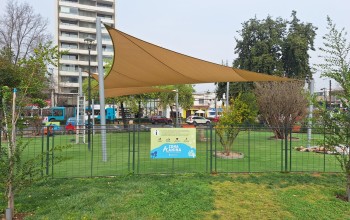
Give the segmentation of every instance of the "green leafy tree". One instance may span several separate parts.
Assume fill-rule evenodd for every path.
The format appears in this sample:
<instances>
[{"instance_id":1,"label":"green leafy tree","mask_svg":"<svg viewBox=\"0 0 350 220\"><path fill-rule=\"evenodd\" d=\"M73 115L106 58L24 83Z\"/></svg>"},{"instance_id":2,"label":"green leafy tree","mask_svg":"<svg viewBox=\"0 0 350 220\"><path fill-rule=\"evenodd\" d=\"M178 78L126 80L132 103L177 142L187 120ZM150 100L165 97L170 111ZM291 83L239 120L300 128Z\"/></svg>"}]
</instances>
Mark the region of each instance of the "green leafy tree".
<instances>
[{"instance_id":1,"label":"green leafy tree","mask_svg":"<svg viewBox=\"0 0 350 220\"><path fill-rule=\"evenodd\" d=\"M295 11L292 11L290 22L279 17L275 19L268 15L266 19L261 20L254 18L247 21L242 24L242 29L238 31L240 38L236 38L236 43L235 52L238 56L233 62L233 67L273 75L284 76L299 79L305 79L306 76L310 77L312 75L309 63L309 51L314 49L314 40L317 28L310 23L302 23L297 17ZM254 83L230 83L229 93L230 97L236 97L240 92L251 91L254 87ZM217 97L222 97L223 93L226 93L226 83L218 83L217 92Z\"/></svg>"},{"instance_id":2,"label":"green leafy tree","mask_svg":"<svg viewBox=\"0 0 350 220\"><path fill-rule=\"evenodd\" d=\"M342 169L346 175L347 179L346 186L346 192L347 200L350 201L350 155L349 151L350 141L350 116L349 112L350 106L349 102L350 98L350 61L349 57L350 45L346 38L347 34L344 28L339 31L336 26L328 16L327 18L328 25L327 28L329 32L323 37L324 41L322 49L320 48L324 62L318 66L322 72L321 76L331 78L337 82L341 88L341 91L333 95L337 96L341 100L342 104L346 111L339 111L336 113L327 112L326 108L322 108L325 112L322 114L325 119L325 124L326 132L333 135L326 135L325 140L326 149L327 148L333 151L337 151L336 157L338 160Z\"/></svg>"},{"instance_id":3,"label":"green leafy tree","mask_svg":"<svg viewBox=\"0 0 350 220\"><path fill-rule=\"evenodd\" d=\"M22 143L17 141L16 131L18 121L23 112L23 108L27 105L38 101L45 96L45 86L47 86L45 74L46 74L47 65L51 65L56 64L59 53L56 47L52 47L51 43L47 43L44 45L40 45L34 50L32 55L19 59L15 65L14 63L14 73L19 77L19 81L17 85L10 84L1 86L1 111L3 116L1 120L7 143L7 146L1 148L0 158L2 164L5 164L6 172L2 170L0 179L2 187L4 187L6 198L8 202L8 207L14 214L14 197L16 192L24 185L35 179L40 169L34 162L35 158L26 161L22 161L22 151L28 143ZM14 88L18 91L12 96Z\"/></svg>"},{"instance_id":4,"label":"green leafy tree","mask_svg":"<svg viewBox=\"0 0 350 220\"><path fill-rule=\"evenodd\" d=\"M215 129L216 133L219 137L220 142L223 148L223 153L228 156L232 153L233 143L242 128L242 123L249 123L253 122L256 118L257 114L257 109L254 104L255 100L254 95L251 93L247 94L240 94L235 98L231 100L231 104L225 108L221 117L218 123L216 124Z\"/></svg>"},{"instance_id":5,"label":"green leafy tree","mask_svg":"<svg viewBox=\"0 0 350 220\"><path fill-rule=\"evenodd\" d=\"M160 88L172 91L178 90L178 104L184 109L189 109L192 107L194 100L193 95L192 95L194 91L193 86L188 84L184 84L182 85L177 85L159 86L159 89ZM175 116L175 108L174 110L176 99L175 101L176 96L176 92L159 92L161 93L156 93L155 97L159 98L160 104L165 109L168 105L170 108L172 117L173 116Z\"/></svg>"}]
</instances>

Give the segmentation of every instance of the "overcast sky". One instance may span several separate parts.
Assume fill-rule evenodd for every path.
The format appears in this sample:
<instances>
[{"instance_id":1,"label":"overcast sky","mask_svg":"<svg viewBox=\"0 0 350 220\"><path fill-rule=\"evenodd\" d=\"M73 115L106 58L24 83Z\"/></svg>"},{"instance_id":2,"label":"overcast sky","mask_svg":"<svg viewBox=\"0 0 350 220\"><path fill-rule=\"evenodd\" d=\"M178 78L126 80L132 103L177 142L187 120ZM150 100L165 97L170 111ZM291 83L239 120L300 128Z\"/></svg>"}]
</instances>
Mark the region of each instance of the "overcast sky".
<instances>
[{"instance_id":1,"label":"overcast sky","mask_svg":"<svg viewBox=\"0 0 350 220\"><path fill-rule=\"evenodd\" d=\"M292 1L280 0L247 0L243 1L223 0L116 0L116 28L142 39L163 47L182 53L219 64L223 61L231 64L236 55L234 54L235 40L243 22L255 17L263 19L270 15L274 18L279 17L289 20L292 10L296 10L298 18L302 21L311 23L318 28L315 44L316 48L322 46L322 37L326 32L326 18L328 14L339 28L345 27L346 30L350 31L350 0L296 0ZM49 30L54 36L55 30L55 14L56 0L18 0L21 2L25 1L32 5L36 12L49 19L50 24ZM198 92L208 91L214 91L215 87L211 84L202 84L195 87ZM316 79L316 91L328 86L328 79ZM319 63L318 50L311 53L311 64ZM7 0L0 0L0 12L3 13Z\"/></svg>"}]
</instances>

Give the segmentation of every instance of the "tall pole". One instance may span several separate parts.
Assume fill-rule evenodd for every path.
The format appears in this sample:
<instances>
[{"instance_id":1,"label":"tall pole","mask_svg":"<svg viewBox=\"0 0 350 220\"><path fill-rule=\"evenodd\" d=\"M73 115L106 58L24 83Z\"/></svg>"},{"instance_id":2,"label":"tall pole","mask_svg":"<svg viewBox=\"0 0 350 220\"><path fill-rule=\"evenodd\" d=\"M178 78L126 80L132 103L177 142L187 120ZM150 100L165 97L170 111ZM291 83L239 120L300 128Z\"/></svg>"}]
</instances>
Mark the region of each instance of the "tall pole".
<instances>
[{"instance_id":1,"label":"tall pole","mask_svg":"<svg viewBox=\"0 0 350 220\"><path fill-rule=\"evenodd\" d=\"M54 94L53 79L53 68L50 68L51 73L49 74L51 74L50 77L50 86L51 98L50 102L51 100L51 107L52 107L56 106L54 104Z\"/></svg>"},{"instance_id":2,"label":"tall pole","mask_svg":"<svg viewBox=\"0 0 350 220\"><path fill-rule=\"evenodd\" d=\"M95 40L91 38L87 38L83 40L87 43L88 49L88 126L87 124L88 130L88 150L92 149L91 148L91 46L94 41Z\"/></svg>"},{"instance_id":3,"label":"tall pole","mask_svg":"<svg viewBox=\"0 0 350 220\"><path fill-rule=\"evenodd\" d=\"M178 125L178 109L179 111L178 106L178 97L179 99L178 94L178 89L176 89L176 124L175 124L177 129Z\"/></svg>"},{"instance_id":4,"label":"tall pole","mask_svg":"<svg viewBox=\"0 0 350 220\"><path fill-rule=\"evenodd\" d=\"M308 142L307 147L311 147L312 131L312 125L313 109L313 104L312 100L310 100L309 109L308 120L309 118L308 123L307 136ZM314 93L314 80L312 79L310 79L308 83L310 95L312 97Z\"/></svg>"},{"instance_id":5,"label":"tall pole","mask_svg":"<svg viewBox=\"0 0 350 220\"><path fill-rule=\"evenodd\" d=\"M227 82L226 95L226 108L228 108L229 102L229 84L231 83Z\"/></svg>"},{"instance_id":6,"label":"tall pole","mask_svg":"<svg viewBox=\"0 0 350 220\"><path fill-rule=\"evenodd\" d=\"M331 93L332 87L331 89L332 86L331 85L332 83L330 79L329 82L329 104L330 110L332 105Z\"/></svg>"},{"instance_id":7,"label":"tall pole","mask_svg":"<svg viewBox=\"0 0 350 220\"><path fill-rule=\"evenodd\" d=\"M102 161L105 162L107 161L106 137L106 124L105 105L104 84L104 79L103 58L102 43L101 22L101 18L97 17L96 20L96 29L97 49L98 73L99 83L99 88L100 108L100 113L101 133L102 157Z\"/></svg>"}]
</instances>

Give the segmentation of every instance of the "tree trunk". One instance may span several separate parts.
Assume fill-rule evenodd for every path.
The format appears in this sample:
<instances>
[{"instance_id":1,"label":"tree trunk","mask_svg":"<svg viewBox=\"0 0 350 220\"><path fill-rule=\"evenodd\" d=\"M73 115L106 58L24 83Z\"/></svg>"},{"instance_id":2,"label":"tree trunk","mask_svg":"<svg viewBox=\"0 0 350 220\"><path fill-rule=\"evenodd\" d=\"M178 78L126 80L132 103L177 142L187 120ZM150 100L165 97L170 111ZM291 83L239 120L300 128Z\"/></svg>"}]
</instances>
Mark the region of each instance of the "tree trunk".
<instances>
[{"instance_id":1,"label":"tree trunk","mask_svg":"<svg viewBox=\"0 0 350 220\"><path fill-rule=\"evenodd\" d=\"M128 127L128 125L126 119L125 111L124 106L122 101L121 104L121 110L122 118L124 129L127 129Z\"/></svg>"},{"instance_id":2,"label":"tree trunk","mask_svg":"<svg viewBox=\"0 0 350 220\"><path fill-rule=\"evenodd\" d=\"M10 180L8 188L8 193L7 197L8 203L8 208L6 208L10 210L10 216L6 216L6 219L13 219L14 213L14 195L12 187L12 180ZM8 214L7 212L6 214Z\"/></svg>"}]
</instances>

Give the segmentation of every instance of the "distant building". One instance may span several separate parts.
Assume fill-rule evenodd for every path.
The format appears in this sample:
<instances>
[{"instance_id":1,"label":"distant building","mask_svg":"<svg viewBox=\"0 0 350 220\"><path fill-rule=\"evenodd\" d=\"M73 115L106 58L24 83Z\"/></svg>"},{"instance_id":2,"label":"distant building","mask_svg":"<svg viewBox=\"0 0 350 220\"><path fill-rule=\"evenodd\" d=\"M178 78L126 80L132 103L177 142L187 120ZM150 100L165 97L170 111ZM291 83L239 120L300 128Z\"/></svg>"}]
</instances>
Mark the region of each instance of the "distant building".
<instances>
[{"instance_id":1,"label":"distant building","mask_svg":"<svg viewBox=\"0 0 350 220\"><path fill-rule=\"evenodd\" d=\"M78 82L79 68L81 68L85 79L88 75L88 63L89 59L88 52L88 47L84 39L89 38L96 39L96 17L100 17L103 23L113 27L115 26L115 0L57 0L57 27L56 38L58 47L60 51L68 51L67 54L62 55L59 61L59 65L57 70L54 74L56 101L57 105L75 105L77 101L73 98L77 96L79 86ZM113 58L113 44L106 29L102 26L102 37L103 59L109 58ZM97 63L96 40L91 47L91 73L97 73Z\"/></svg>"},{"instance_id":2,"label":"distant building","mask_svg":"<svg viewBox=\"0 0 350 220\"><path fill-rule=\"evenodd\" d=\"M185 112L184 117L187 117L191 115L198 115L203 116L209 118L213 118L218 115L221 115L222 111L222 101L218 101L216 98L216 93L212 92L207 92L203 93L193 93L194 101L193 105L191 109L186 110L186 114Z\"/></svg>"}]
</instances>

